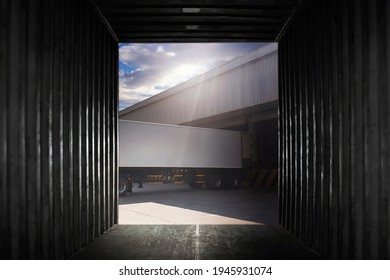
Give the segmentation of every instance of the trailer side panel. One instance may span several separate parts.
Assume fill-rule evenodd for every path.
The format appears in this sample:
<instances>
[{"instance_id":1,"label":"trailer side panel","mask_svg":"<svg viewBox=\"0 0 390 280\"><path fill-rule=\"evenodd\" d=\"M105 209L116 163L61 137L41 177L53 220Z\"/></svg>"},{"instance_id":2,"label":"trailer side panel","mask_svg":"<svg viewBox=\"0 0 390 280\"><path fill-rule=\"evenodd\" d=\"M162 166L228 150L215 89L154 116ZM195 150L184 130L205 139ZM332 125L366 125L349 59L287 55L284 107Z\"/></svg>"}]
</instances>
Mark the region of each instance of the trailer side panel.
<instances>
[{"instance_id":1,"label":"trailer side panel","mask_svg":"<svg viewBox=\"0 0 390 280\"><path fill-rule=\"evenodd\" d=\"M130 121L119 121L120 143L120 167L162 167L195 168L241 168L242 164L241 155L241 133L239 132L214 129L147 123Z\"/></svg>"}]
</instances>

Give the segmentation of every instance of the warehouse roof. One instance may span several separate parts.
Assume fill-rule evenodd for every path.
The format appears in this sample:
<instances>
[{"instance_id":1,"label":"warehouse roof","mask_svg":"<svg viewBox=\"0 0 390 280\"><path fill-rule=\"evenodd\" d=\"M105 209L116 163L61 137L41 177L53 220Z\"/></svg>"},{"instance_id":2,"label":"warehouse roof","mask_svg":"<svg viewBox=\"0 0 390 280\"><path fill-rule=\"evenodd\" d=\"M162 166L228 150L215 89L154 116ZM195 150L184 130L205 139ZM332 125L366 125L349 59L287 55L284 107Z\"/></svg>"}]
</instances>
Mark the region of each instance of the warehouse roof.
<instances>
[{"instance_id":1,"label":"warehouse roof","mask_svg":"<svg viewBox=\"0 0 390 280\"><path fill-rule=\"evenodd\" d=\"M119 114L120 117L129 113L140 109L151 104L179 93L186 89L222 74L247 63L254 61L274 52L277 51L277 45L275 42L259 48L252 52L248 54L239 57L218 67L211 70L192 79L167 90L151 97L134 105L120 111Z\"/></svg>"}]
</instances>

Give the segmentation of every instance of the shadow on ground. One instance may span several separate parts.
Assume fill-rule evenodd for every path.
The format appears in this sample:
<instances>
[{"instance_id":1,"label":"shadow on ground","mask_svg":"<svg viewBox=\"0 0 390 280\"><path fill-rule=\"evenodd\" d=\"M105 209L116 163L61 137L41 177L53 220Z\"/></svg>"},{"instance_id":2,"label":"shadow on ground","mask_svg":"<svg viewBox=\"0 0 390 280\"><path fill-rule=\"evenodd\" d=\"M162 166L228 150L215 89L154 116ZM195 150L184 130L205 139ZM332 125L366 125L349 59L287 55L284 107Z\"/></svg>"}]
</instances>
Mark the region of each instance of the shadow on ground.
<instances>
[{"instance_id":1,"label":"shadow on ground","mask_svg":"<svg viewBox=\"0 0 390 280\"><path fill-rule=\"evenodd\" d=\"M227 259L245 260L250 259L286 260L295 259L316 259L320 257L306 245L287 231L278 225L277 191L265 192L252 189L216 190L190 189L186 184L178 185L147 185L142 189L135 188L133 193L125 197L120 198L119 207L120 214L127 216L128 220L134 222L135 218L143 221L148 218L160 222L168 221L167 224L146 224L116 225L75 255L72 259L138 260L163 260L174 259L181 260L204 259L208 260ZM205 224L203 220L209 215L220 217L224 221L231 221L232 218L251 223L253 225L221 224ZM178 216L193 215L194 211L208 214L184 221L193 223L183 224ZM161 209L165 209L167 213L160 213ZM178 208L180 213L174 213ZM126 216L119 219L125 220Z\"/></svg>"},{"instance_id":2,"label":"shadow on ground","mask_svg":"<svg viewBox=\"0 0 390 280\"><path fill-rule=\"evenodd\" d=\"M244 223L246 222L254 224L278 224L278 207L277 194L276 190L272 191L260 191L252 189L224 189L218 190L196 189L191 189L185 184L178 184L156 185L145 185L144 189L133 188L133 193L119 199L119 203L120 213L119 224L156 224L160 223L171 224L214 224L231 224ZM190 211L178 213L177 217L162 212L172 212L178 208ZM157 208L162 205L169 206L172 208L164 207ZM182 218L186 215L190 217L187 220ZM203 213L206 215L199 215Z\"/></svg>"}]
</instances>

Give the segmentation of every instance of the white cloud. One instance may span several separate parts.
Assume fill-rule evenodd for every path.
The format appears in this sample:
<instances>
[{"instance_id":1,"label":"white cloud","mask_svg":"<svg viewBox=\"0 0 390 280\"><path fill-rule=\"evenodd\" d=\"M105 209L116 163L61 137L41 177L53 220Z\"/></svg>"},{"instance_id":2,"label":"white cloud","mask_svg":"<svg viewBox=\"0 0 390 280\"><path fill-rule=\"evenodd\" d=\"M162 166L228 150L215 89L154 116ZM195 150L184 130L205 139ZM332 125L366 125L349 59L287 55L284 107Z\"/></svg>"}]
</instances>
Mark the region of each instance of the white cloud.
<instances>
[{"instance_id":1,"label":"white cloud","mask_svg":"<svg viewBox=\"0 0 390 280\"><path fill-rule=\"evenodd\" d=\"M119 50L120 67L119 74L119 84L120 106L122 108L136 103L144 99L183 82L222 64L236 57L260 47L262 43L197 43L179 44L121 44Z\"/></svg>"}]
</instances>

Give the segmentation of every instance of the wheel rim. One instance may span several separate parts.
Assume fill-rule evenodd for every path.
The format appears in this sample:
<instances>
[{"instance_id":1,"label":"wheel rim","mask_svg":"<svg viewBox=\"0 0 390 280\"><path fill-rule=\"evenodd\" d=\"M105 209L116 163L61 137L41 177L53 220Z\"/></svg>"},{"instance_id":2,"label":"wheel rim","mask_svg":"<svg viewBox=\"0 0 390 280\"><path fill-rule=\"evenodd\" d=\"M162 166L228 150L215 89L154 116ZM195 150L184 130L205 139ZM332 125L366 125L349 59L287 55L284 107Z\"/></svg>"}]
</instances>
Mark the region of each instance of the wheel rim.
<instances>
[{"instance_id":1,"label":"wheel rim","mask_svg":"<svg viewBox=\"0 0 390 280\"><path fill-rule=\"evenodd\" d=\"M215 178L214 185L215 188L219 188L221 185L221 179L219 178Z\"/></svg>"},{"instance_id":2,"label":"wheel rim","mask_svg":"<svg viewBox=\"0 0 390 280\"><path fill-rule=\"evenodd\" d=\"M126 190L127 186L126 185L123 181L120 181L119 188L119 192L122 193Z\"/></svg>"}]
</instances>

